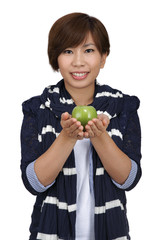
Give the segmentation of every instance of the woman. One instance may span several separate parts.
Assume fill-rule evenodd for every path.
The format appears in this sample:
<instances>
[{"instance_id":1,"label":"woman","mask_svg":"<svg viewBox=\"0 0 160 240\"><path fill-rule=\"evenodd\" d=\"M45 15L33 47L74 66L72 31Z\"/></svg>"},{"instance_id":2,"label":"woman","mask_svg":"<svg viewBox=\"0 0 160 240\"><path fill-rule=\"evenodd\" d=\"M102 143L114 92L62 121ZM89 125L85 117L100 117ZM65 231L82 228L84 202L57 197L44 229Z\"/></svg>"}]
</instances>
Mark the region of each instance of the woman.
<instances>
[{"instance_id":1,"label":"woman","mask_svg":"<svg viewBox=\"0 0 160 240\"><path fill-rule=\"evenodd\" d=\"M68 240L106 240L117 239L121 240L130 239L128 223L126 212L126 200L125 191L131 190L138 182L141 176L141 168L140 164L141 154L140 150L141 140L140 126L137 111L139 104L139 99L134 96L129 96L106 85L100 85L96 80L99 72L104 66L110 51L110 46L108 34L103 24L97 19L82 13L73 13L62 17L53 24L49 34L48 52L50 64L55 71L60 71L63 79L56 84L45 88L42 95L29 99L23 103L23 110L24 116L21 133L22 157L21 163L22 177L24 184L29 191L37 196L32 215L31 231L30 240L49 240L59 239ZM85 128L75 119L71 115L73 108L77 105L92 105L97 109L98 117L89 121Z\"/></svg>"}]
</instances>

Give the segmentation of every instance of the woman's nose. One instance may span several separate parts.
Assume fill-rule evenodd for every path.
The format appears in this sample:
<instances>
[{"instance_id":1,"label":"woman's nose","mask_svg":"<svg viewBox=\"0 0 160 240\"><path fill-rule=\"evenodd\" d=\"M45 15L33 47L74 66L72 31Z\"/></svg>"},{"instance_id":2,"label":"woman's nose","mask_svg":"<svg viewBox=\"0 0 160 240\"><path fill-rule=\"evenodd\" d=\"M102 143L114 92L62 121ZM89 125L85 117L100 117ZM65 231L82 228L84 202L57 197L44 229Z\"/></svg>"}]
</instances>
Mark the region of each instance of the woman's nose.
<instances>
[{"instance_id":1,"label":"woman's nose","mask_svg":"<svg viewBox=\"0 0 160 240\"><path fill-rule=\"evenodd\" d=\"M74 52L73 63L72 61L73 66L79 67L80 66L84 66L85 63L84 60L83 54L79 52L75 53Z\"/></svg>"}]
</instances>

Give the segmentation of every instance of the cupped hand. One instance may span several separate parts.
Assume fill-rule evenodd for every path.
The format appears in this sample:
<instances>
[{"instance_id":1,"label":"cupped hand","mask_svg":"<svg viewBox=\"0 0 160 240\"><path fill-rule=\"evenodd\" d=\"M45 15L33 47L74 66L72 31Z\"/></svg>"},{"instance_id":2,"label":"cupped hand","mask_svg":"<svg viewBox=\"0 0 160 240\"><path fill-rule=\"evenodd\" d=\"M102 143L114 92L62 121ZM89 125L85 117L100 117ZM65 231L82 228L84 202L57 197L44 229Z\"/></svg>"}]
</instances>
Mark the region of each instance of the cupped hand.
<instances>
[{"instance_id":1,"label":"cupped hand","mask_svg":"<svg viewBox=\"0 0 160 240\"><path fill-rule=\"evenodd\" d=\"M67 112L66 112L62 114L61 119L61 125L66 135L69 137L81 140L84 136L83 131L83 127L79 121L78 122L75 118L71 118L73 117Z\"/></svg>"},{"instance_id":2,"label":"cupped hand","mask_svg":"<svg viewBox=\"0 0 160 240\"><path fill-rule=\"evenodd\" d=\"M109 118L104 114L101 114L96 117L98 118L95 118L89 121L87 125L85 127L84 137L86 138L90 138L97 137L101 136L102 133L106 132L106 130L110 122Z\"/></svg>"}]
</instances>

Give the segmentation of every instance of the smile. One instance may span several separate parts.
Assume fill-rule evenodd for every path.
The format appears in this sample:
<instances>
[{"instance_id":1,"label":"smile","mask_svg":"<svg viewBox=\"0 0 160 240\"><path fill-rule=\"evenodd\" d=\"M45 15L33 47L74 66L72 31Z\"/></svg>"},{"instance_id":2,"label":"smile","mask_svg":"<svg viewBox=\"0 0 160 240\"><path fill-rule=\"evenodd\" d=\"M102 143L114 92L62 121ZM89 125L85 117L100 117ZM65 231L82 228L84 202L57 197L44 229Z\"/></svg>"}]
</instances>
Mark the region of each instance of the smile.
<instances>
[{"instance_id":1,"label":"smile","mask_svg":"<svg viewBox=\"0 0 160 240\"><path fill-rule=\"evenodd\" d=\"M81 77L87 74L86 72L84 73L72 73L72 75L76 76Z\"/></svg>"},{"instance_id":2,"label":"smile","mask_svg":"<svg viewBox=\"0 0 160 240\"><path fill-rule=\"evenodd\" d=\"M71 73L74 79L80 80L86 78L88 74L88 72L80 72L82 73L76 72L72 72L74 73Z\"/></svg>"}]
</instances>

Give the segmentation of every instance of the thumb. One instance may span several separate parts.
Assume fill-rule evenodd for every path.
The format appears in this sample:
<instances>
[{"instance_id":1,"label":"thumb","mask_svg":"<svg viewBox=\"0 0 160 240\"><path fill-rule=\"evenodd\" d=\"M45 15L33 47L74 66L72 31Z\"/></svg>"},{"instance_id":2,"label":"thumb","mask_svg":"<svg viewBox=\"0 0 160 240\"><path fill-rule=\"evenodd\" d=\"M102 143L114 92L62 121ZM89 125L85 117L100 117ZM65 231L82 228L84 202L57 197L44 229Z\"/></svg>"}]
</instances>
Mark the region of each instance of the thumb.
<instances>
[{"instance_id":1,"label":"thumb","mask_svg":"<svg viewBox=\"0 0 160 240\"><path fill-rule=\"evenodd\" d=\"M68 112L66 112L62 114L61 117L62 120L66 120L70 118L70 116Z\"/></svg>"},{"instance_id":2,"label":"thumb","mask_svg":"<svg viewBox=\"0 0 160 240\"><path fill-rule=\"evenodd\" d=\"M102 121L104 126L108 126L110 122L109 118L107 117L108 118L104 118L103 121Z\"/></svg>"}]
</instances>

